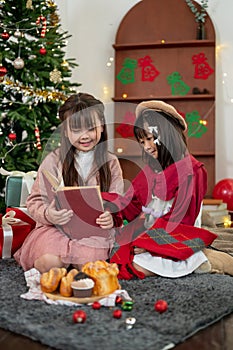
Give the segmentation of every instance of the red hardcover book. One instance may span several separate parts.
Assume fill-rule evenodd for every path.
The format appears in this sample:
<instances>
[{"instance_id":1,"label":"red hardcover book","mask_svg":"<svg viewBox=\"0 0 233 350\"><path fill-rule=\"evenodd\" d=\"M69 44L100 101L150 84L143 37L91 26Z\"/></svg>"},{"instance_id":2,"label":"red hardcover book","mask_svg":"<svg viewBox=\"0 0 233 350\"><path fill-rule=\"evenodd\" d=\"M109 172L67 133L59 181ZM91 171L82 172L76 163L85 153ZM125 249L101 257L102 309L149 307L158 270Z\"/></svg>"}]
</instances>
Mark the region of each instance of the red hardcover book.
<instances>
[{"instance_id":1,"label":"red hardcover book","mask_svg":"<svg viewBox=\"0 0 233 350\"><path fill-rule=\"evenodd\" d=\"M109 235L109 231L101 228L96 224L96 220L99 216L104 211L100 188L99 186L83 186L59 187L56 178L52 174L47 171L44 171L44 180L46 188L51 192L51 186L53 189L54 196L56 201L57 209L72 209L74 214L69 222L61 227L63 232L73 239L77 239L86 238L92 236L101 236L106 237ZM51 198L51 195L47 195Z\"/></svg>"}]
</instances>

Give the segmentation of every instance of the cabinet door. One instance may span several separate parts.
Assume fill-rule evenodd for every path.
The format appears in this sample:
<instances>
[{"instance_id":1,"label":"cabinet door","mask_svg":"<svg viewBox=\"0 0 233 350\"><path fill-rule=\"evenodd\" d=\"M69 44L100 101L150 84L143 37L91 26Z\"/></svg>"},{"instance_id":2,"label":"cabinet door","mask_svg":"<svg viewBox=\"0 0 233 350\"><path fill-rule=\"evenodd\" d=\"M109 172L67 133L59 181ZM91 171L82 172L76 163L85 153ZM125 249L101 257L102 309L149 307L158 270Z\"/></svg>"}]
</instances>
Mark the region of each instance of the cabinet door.
<instances>
[{"instance_id":1,"label":"cabinet door","mask_svg":"<svg viewBox=\"0 0 233 350\"><path fill-rule=\"evenodd\" d=\"M194 15L184 0L143 0L134 6L123 18L118 29L114 46L115 50L115 91L113 100L115 101L115 153L122 159L123 169L129 178L133 178L138 170L138 166L126 166L127 159L131 162L138 160L142 152L133 135L133 125L135 118L135 108L138 103L145 100L162 100L173 105L186 119L188 126L187 139L190 152L198 159L203 161L208 172L208 191L207 196L211 197L213 188L215 184L215 32L213 24L207 13L205 24L207 36L205 40L196 40L197 25ZM200 5L196 5L200 10Z\"/></svg>"}]
</instances>

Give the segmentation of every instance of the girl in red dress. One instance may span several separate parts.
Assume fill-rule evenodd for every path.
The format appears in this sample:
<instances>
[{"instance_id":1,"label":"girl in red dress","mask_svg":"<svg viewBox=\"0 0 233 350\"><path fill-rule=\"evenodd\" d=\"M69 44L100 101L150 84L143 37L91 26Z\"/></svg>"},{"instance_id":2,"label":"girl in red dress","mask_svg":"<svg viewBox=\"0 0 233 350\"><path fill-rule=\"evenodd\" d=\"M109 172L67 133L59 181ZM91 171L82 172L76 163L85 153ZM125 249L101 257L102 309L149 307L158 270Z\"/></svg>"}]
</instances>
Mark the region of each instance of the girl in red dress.
<instances>
[{"instance_id":1,"label":"girl in red dress","mask_svg":"<svg viewBox=\"0 0 233 350\"><path fill-rule=\"evenodd\" d=\"M136 121L134 127L134 132L136 139L142 148L142 154L146 164L140 172L132 182L131 186L125 195L113 199L121 216L129 222L119 233L111 261L118 263L120 270L119 278L129 279L135 276L142 277L155 274L167 277L179 277L194 272L216 272L233 274L233 257L225 253L206 248L212 243L216 235L204 229L195 227L195 221L200 211L202 202L207 189L207 174L203 164L190 155L188 151L185 135L187 128L186 122L173 106L161 101L147 101L139 104L136 109ZM107 196L110 201L111 196Z\"/></svg>"}]
</instances>

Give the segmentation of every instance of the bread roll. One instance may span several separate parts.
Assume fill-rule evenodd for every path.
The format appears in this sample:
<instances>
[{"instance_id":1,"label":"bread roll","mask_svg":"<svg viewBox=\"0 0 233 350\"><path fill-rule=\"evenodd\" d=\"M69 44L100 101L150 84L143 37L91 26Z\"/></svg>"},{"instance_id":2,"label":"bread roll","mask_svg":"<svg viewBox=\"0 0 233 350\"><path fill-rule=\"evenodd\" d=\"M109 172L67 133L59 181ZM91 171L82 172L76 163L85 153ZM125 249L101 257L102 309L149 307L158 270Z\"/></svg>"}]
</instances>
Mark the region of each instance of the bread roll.
<instances>
[{"instance_id":1,"label":"bread roll","mask_svg":"<svg viewBox=\"0 0 233 350\"><path fill-rule=\"evenodd\" d=\"M41 290L46 293L51 293L55 291L57 289L62 278L64 276L67 274L67 270L64 268L58 268L54 267L56 268L52 268L47 272L46 272L41 275L40 282Z\"/></svg>"},{"instance_id":2,"label":"bread roll","mask_svg":"<svg viewBox=\"0 0 233 350\"><path fill-rule=\"evenodd\" d=\"M73 269L69 271L66 276L62 277L60 284L60 286L59 291L62 296L66 297L70 297L73 295L73 291L71 287L71 284L74 280L75 275L77 275L79 271L77 269Z\"/></svg>"},{"instance_id":3,"label":"bread roll","mask_svg":"<svg viewBox=\"0 0 233 350\"><path fill-rule=\"evenodd\" d=\"M116 290L120 288L120 287L117 276L119 272L119 271L118 267L116 263L111 263L111 264L105 261L99 260L95 262L89 262L84 265L82 269L82 271L88 275L94 280L95 284L93 290L93 294L97 296L100 296L110 294Z\"/></svg>"}]
</instances>

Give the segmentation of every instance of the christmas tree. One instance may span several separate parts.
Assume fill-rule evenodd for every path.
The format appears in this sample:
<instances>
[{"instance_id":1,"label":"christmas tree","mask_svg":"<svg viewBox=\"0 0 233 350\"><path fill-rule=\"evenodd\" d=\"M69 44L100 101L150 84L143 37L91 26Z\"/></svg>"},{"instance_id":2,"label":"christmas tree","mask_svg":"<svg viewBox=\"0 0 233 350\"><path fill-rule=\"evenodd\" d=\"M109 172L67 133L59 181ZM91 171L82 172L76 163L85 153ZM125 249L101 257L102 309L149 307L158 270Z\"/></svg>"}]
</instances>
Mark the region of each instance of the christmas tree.
<instances>
[{"instance_id":1,"label":"christmas tree","mask_svg":"<svg viewBox=\"0 0 233 350\"><path fill-rule=\"evenodd\" d=\"M59 107L69 95L75 92L75 88L81 84L70 82L73 67L78 66L73 58L65 59L67 40L70 36L67 31L62 31L57 12L58 8L53 0L0 0L0 141L1 145L0 152L0 167L9 171L16 170L26 172L38 169L45 146L49 138L59 123L57 115ZM0 174L0 213L4 207L4 192L6 177Z\"/></svg>"}]
</instances>

